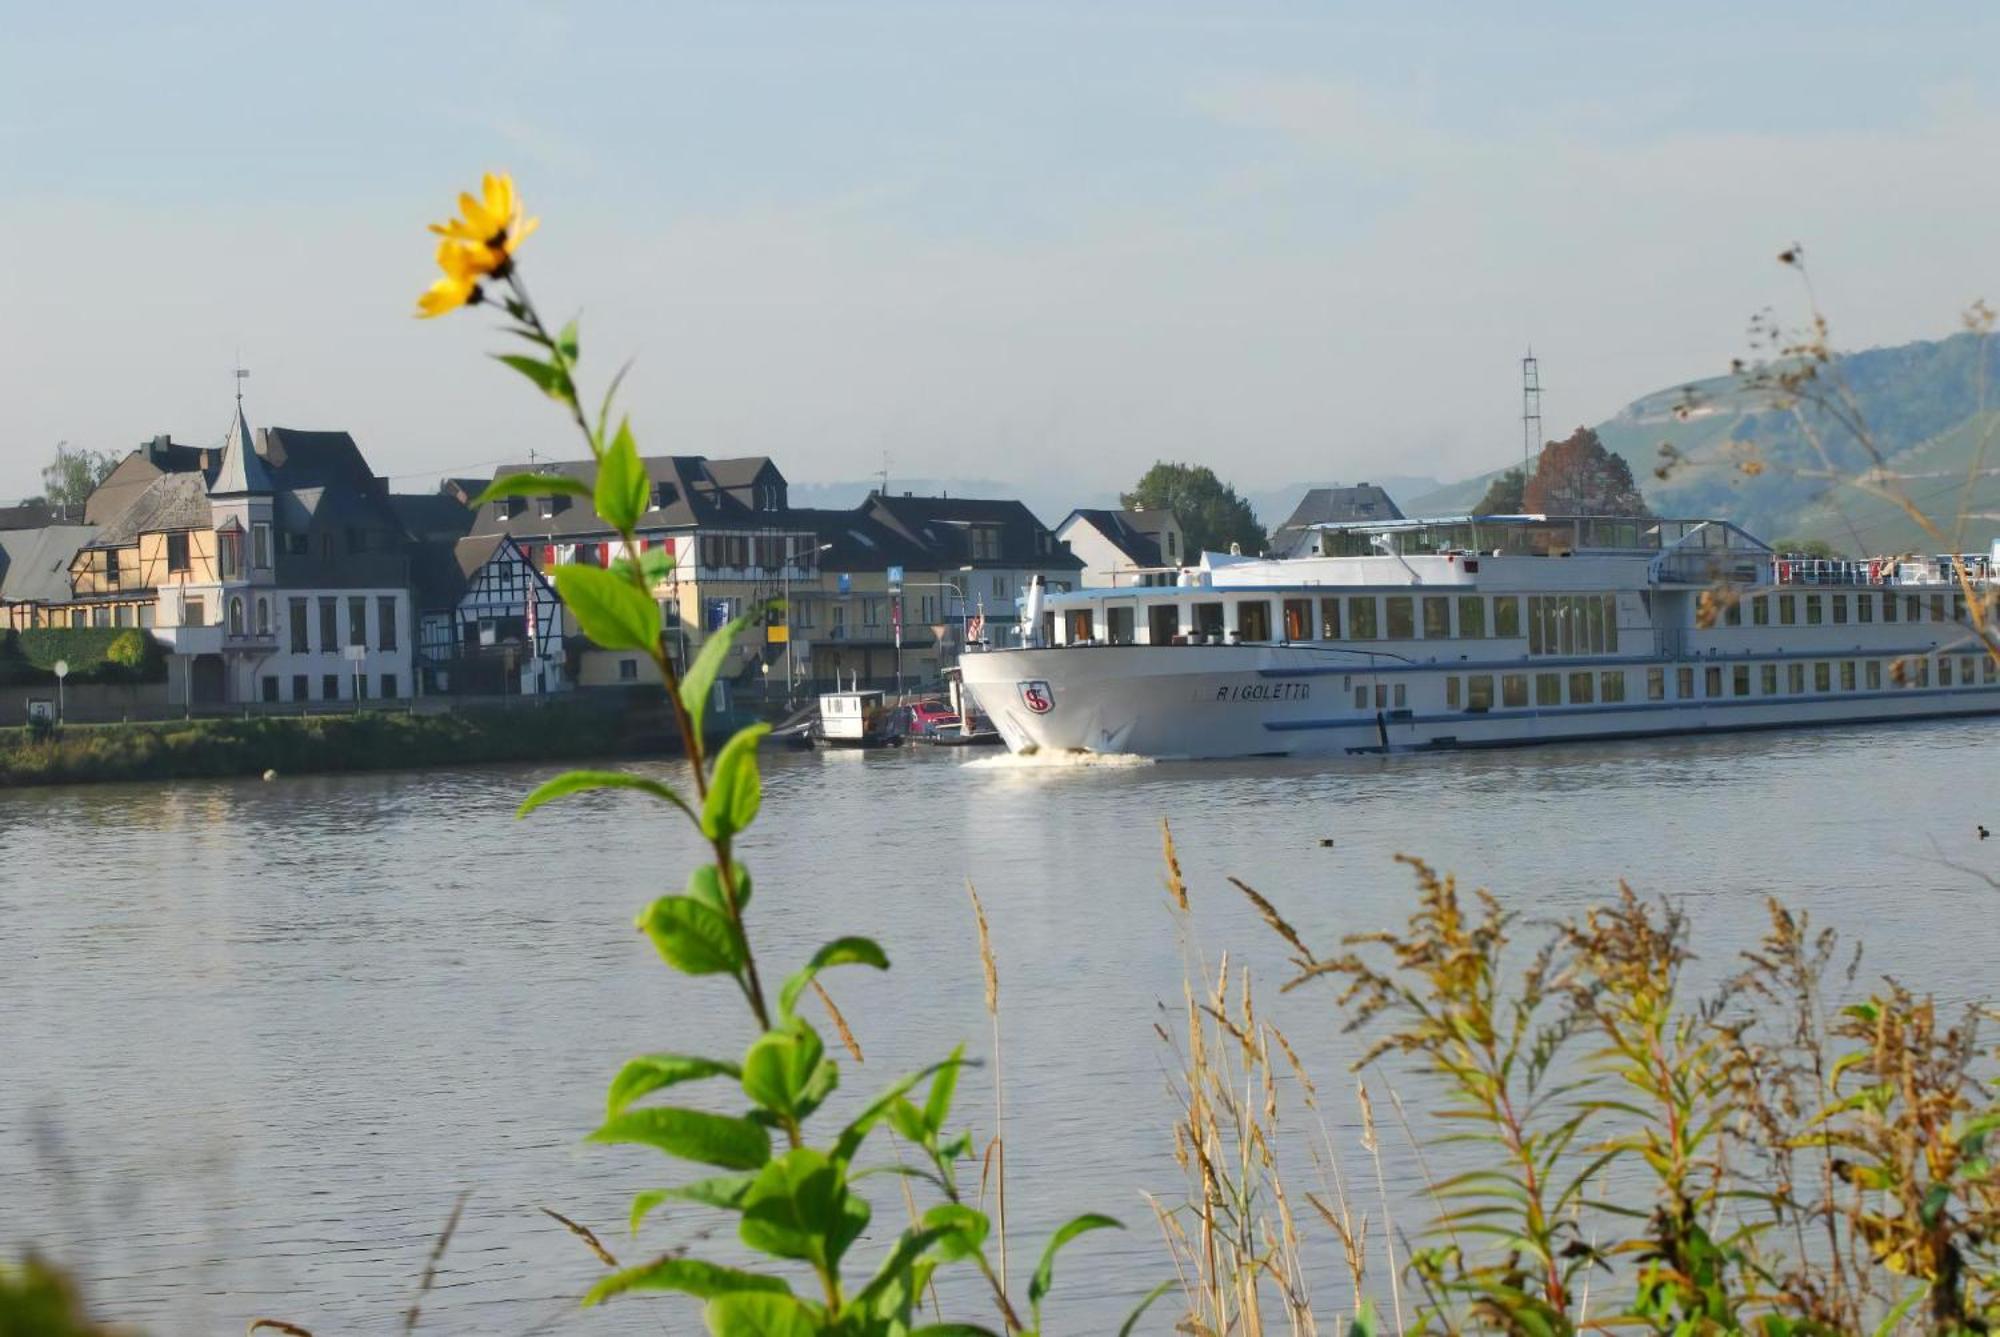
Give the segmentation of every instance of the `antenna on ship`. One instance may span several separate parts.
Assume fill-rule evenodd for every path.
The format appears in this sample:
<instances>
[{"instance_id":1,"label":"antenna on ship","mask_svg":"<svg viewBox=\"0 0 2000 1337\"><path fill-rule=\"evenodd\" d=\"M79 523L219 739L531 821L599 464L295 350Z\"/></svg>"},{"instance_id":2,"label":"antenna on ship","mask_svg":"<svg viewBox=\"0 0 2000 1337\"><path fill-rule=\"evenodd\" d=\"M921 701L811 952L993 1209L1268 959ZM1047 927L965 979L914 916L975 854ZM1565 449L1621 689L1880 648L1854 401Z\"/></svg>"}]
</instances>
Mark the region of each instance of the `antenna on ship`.
<instances>
[{"instance_id":1,"label":"antenna on ship","mask_svg":"<svg viewBox=\"0 0 2000 1337\"><path fill-rule=\"evenodd\" d=\"M1521 363L1523 406L1522 412L1524 461L1522 475L1524 483L1532 471L1535 457L1539 450L1542 437L1541 390L1539 379L1538 362L1530 345Z\"/></svg>"}]
</instances>

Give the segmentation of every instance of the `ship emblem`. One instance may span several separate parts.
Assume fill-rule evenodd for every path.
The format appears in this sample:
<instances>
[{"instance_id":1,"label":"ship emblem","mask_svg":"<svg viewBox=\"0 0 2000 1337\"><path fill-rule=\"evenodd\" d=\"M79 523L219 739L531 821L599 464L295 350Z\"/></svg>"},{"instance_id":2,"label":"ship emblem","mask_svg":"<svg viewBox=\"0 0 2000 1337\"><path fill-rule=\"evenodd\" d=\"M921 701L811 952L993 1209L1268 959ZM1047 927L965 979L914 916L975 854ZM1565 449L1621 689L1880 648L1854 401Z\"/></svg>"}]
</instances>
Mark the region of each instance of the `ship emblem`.
<instances>
[{"instance_id":1,"label":"ship emblem","mask_svg":"<svg viewBox=\"0 0 2000 1337\"><path fill-rule=\"evenodd\" d=\"M1019 683L1018 690L1024 705L1032 712L1038 715L1046 714L1054 707L1054 701L1052 691L1046 680L1034 680Z\"/></svg>"}]
</instances>

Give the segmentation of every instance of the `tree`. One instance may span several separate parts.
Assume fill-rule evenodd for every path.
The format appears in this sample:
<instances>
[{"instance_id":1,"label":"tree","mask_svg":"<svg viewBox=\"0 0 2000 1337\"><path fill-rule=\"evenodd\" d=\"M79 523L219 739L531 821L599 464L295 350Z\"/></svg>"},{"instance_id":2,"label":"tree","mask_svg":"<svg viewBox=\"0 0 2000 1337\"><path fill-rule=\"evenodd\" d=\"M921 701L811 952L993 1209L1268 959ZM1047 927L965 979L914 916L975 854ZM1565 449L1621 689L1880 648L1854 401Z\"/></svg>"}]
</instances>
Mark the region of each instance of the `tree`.
<instances>
[{"instance_id":1,"label":"tree","mask_svg":"<svg viewBox=\"0 0 2000 1337\"><path fill-rule=\"evenodd\" d=\"M1775 551L1785 556L1804 557L1826 560L1840 560L1846 555L1825 539L1798 537L1785 537L1775 541L1772 546Z\"/></svg>"},{"instance_id":2,"label":"tree","mask_svg":"<svg viewBox=\"0 0 2000 1337\"><path fill-rule=\"evenodd\" d=\"M1135 509L1171 511L1180 523L1188 552L1226 551L1233 542L1246 554L1261 553L1267 540L1266 530L1258 522L1249 503L1205 466L1160 462L1149 468L1131 491L1121 494L1121 505Z\"/></svg>"},{"instance_id":3,"label":"tree","mask_svg":"<svg viewBox=\"0 0 2000 1337\"><path fill-rule=\"evenodd\" d=\"M1580 426L1568 439L1546 443L1538 458L1534 474L1526 481L1522 494L1522 508L1525 512L1569 516L1645 516L1651 513L1624 459L1607 451L1594 431Z\"/></svg>"},{"instance_id":4,"label":"tree","mask_svg":"<svg viewBox=\"0 0 2000 1337\"><path fill-rule=\"evenodd\" d=\"M54 462L42 469L44 499L52 507L81 507L88 497L119 463L119 458L110 452L70 447L67 442L58 442Z\"/></svg>"},{"instance_id":5,"label":"tree","mask_svg":"<svg viewBox=\"0 0 2000 1337\"><path fill-rule=\"evenodd\" d=\"M1474 514L1493 515L1507 515L1524 513L1523 497L1524 478L1522 469L1514 468L1505 471L1495 477L1474 509Z\"/></svg>"}]
</instances>

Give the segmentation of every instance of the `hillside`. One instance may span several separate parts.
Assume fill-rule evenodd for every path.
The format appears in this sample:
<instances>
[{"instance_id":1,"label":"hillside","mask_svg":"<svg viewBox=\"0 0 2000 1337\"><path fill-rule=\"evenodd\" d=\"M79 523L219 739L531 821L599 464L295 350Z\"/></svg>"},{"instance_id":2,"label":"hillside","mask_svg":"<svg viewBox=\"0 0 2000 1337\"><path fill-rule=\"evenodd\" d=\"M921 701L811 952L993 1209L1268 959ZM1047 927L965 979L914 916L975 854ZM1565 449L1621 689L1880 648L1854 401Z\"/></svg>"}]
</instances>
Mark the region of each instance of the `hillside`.
<instances>
[{"instance_id":1,"label":"hillside","mask_svg":"<svg viewBox=\"0 0 2000 1337\"><path fill-rule=\"evenodd\" d=\"M1934 547L1913 522L1889 504L1846 486L1828 486L1826 468L1796 416L1771 407L1769 398L1722 376L1648 394L1595 428L1608 449L1626 458L1653 508L1662 514L1724 516L1765 537L1821 537L1845 551L1882 551ZM2000 467L2000 342L1968 334L1845 355L1837 364L1892 472L1911 475L1905 489L1935 519L1950 523L1960 512L2000 515L2000 478L1986 476L1967 486L1968 473L1983 456L1986 468ZM1410 500L1404 507L1411 514L1458 514L1474 506L1494 474L1489 473ZM1805 411L1839 472L1850 475L1868 466L1868 456L1851 434L1816 410ZM2000 530L2000 519L1970 521L1961 545L1983 551ZM1662 443L1671 444L1684 459L1663 482L1655 477ZM1749 444L1766 468L1759 476L1748 477L1736 466ZM1687 402L1699 406L1684 418L1674 410Z\"/></svg>"}]
</instances>

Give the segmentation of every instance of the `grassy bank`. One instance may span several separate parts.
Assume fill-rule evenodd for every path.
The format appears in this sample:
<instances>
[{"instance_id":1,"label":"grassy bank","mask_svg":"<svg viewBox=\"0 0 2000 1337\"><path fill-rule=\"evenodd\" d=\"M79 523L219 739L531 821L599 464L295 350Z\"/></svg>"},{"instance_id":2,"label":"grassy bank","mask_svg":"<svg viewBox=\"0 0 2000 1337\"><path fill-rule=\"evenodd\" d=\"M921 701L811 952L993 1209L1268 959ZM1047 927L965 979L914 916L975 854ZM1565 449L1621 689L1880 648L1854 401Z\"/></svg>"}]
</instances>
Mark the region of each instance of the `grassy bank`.
<instances>
[{"instance_id":1,"label":"grassy bank","mask_svg":"<svg viewBox=\"0 0 2000 1337\"><path fill-rule=\"evenodd\" d=\"M646 754L679 749L660 714L567 704L530 708L427 714L372 712L67 726L42 739L23 729L0 730L0 785L14 785L259 776L268 769L284 774L428 767L487 762Z\"/></svg>"}]
</instances>

